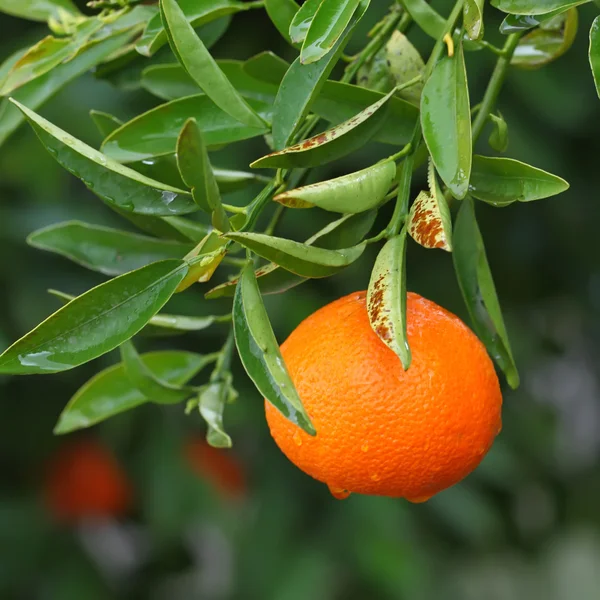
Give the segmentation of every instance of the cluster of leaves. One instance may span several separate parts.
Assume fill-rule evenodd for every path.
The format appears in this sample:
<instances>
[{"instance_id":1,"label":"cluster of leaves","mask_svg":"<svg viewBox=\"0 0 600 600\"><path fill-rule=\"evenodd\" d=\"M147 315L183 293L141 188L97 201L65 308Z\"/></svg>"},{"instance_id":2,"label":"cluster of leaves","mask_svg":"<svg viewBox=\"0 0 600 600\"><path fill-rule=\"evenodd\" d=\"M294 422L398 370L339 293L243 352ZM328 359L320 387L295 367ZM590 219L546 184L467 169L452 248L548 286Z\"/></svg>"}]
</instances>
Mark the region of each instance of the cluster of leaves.
<instances>
[{"instance_id":1,"label":"cluster of leaves","mask_svg":"<svg viewBox=\"0 0 600 600\"><path fill-rule=\"evenodd\" d=\"M113 278L76 298L55 291L67 304L0 355L0 374L51 373L73 368L119 347L122 362L96 375L75 394L61 416L55 431L63 433L86 427L145 402L187 403L188 410L198 409L208 426L208 442L219 447L232 444L223 427L223 409L236 396L229 367L234 343L245 368L261 393L291 420L314 435L315 431L283 363L261 296L282 293L312 278L330 277L358 259L368 244L384 242L372 271L367 301L372 328L409 369L411 357L406 337L406 250L408 236L423 246L453 252L456 275L476 331L514 388L519 380L476 218L475 199L498 207L554 196L569 187L560 177L510 158L473 154L473 147L487 125L492 125L488 145L499 153L506 151L508 127L494 105L509 66L535 69L561 56L572 44L577 28L577 6L590 0L492 0L491 5L507 14L501 26L507 42L499 49L484 39L484 0L457 0L446 19L423 0L389 1L389 12L373 30L362 51L348 58L343 51L369 7L369 0L307 0L299 7L294 0L160 0L159 5L131 0L111 0L89 3L101 12L86 17L68 0L0 0L0 10L26 18L47 21L53 34L8 58L0 68L0 143L26 119L50 154L112 209L150 236L74 222L58 223L30 234L29 244L58 254ZM94 110L89 113L105 139L98 151L42 118L35 110L68 82L90 69L111 81L132 72L144 88L165 102L127 122ZM264 9L282 37L300 53L292 64L267 51L246 60L215 60L209 50L226 30L233 14ZM172 351L139 355L130 339L137 335L173 335L231 321L231 331L221 351L208 356ZM274 219L265 232L256 231L259 217L272 200L280 204L278 211L315 208L338 213L338 217L303 243L273 236ZM227 266L237 269L228 280L204 293L207 300L233 298L233 310L202 318L160 313L167 300ZM300 185L312 168L338 159L375 140L393 148L389 157L360 171L310 185ZM263 137L271 152L255 160L249 167L274 170L274 176L216 168L209 157L214 149L254 137ZM493 51L498 60L481 103L471 108L464 52ZM262 181L264 190L244 208L223 203L223 195ZM426 62L406 35L417 26L436 42ZM600 84L600 33L597 18L591 29L590 59L596 82ZM411 202L412 173L427 163L429 186ZM395 211L383 231L372 232L378 208L395 199ZM214 367L204 386L188 384L207 364ZM335 66L342 60L348 64L340 81L329 79Z\"/></svg>"}]
</instances>

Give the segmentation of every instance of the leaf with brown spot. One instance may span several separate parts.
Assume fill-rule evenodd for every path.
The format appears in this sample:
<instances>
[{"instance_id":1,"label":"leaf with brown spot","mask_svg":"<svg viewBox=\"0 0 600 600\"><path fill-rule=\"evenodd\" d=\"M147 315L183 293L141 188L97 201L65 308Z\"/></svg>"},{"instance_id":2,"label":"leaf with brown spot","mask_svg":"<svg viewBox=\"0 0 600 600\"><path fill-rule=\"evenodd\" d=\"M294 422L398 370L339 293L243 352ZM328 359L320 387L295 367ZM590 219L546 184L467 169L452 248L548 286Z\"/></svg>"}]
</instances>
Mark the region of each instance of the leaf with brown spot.
<instances>
[{"instance_id":1,"label":"leaf with brown spot","mask_svg":"<svg viewBox=\"0 0 600 600\"><path fill-rule=\"evenodd\" d=\"M413 204L409 215L408 226L408 232L416 242L427 248L438 248L452 252L452 231L450 211L444 196L438 184L433 165L430 161L428 176L430 192L421 192Z\"/></svg>"},{"instance_id":2,"label":"leaf with brown spot","mask_svg":"<svg viewBox=\"0 0 600 600\"><path fill-rule=\"evenodd\" d=\"M407 339L406 324L406 237L407 231L404 227L400 234L391 238L384 246L377 257L372 273L367 294L367 309L371 326L380 339L399 357L405 370L409 368L412 358Z\"/></svg>"}]
</instances>

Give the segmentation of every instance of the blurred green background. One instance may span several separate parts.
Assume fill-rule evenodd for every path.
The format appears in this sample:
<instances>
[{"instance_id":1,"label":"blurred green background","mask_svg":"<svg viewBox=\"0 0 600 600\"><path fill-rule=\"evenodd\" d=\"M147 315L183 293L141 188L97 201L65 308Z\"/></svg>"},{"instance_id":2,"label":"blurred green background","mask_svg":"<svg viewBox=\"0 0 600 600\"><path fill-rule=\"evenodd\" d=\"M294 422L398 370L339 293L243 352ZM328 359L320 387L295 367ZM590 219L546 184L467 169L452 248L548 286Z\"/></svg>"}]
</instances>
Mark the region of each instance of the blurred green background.
<instances>
[{"instance_id":1,"label":"blurred green background","mask_svg":"<svg viewBox=\"0 0 600 600\"><path fill-rule=\"evenodd\" d=\"M244 492L235 498L189 467L182 449L187 441L204 436L200 415L184 416L181 407L144 406L73 437L99 438L117 456L134 488L134 505L125 519L64 525L55 524L44 505L41 494L49 459L68 440L51 435L58 415L72 394L95 372L119 360L116 352L73 371L52 376L0 377L0 599L178 599L342 600L385 599L504 600L592 600L600 597L600 256L597 248L600 109L587 60L587 32L595 11L590 5L580 9L580 32L570 53L540 71L511 71L498 105L511 131L508 155L561 175L571 183L571 190L553 199L499 209L480 204L477 211L523 383L517 392L504 387L504 428L489 456L472 476L421 506L384 498L352 496L343 502L332 499L326 488L290 465L271 440L263 416L262 401L236 360L234 367L239 398L226 412L225 424L235 443L229 454L243 472ZM29 128L23 126L0 150L0 350L23 334L60 306L45 290L50 287L77 294L104 280L63 259L28 247L23 240L34 229L70 218L131 229L47 154ZM158 103L132 79L115 84L88 74L61 92L39 111L54 123L95 146L101 141L87 113L92 107L127 119ZM306 315L343 294L366 288L377 248L370 248L359 262L332 279L312 281L282 296L269 296L267 307L280 342ZM409 243L408 286L467 319L448 255ZM266 48L293 58L261 10L235 16L227 34L213 49L217 57L246 58ZM47 35L44 26L1 15L0 57ZM221 347L228 329L222 325L196 335L139 344L143 350L176 347L206 354ZM331 218L316 210L286 213L276 233L301 241ZM229 304L203 300L207 286L198 286L170 303L169 310L198 315L227 312ZM267 149L260 139L215 152L212 162L220 167L244 168ZM473 105L481 98L495 60L484 50L466 55ZM372 146L317 171L315 177L333 177L370 164L389 148ZM365 43L366 30L384 13L387 2L374 2L366 21L352 42L356 49ZM501 44L498 12L488 8L486 39ZM433 44L414 27L408 35L425 54ZM390 207L384 208L377 223L386 223ZM419 173L413 192L417 193L425 178ZM231 202L247 202L249 196L238 194ZM480 151L491 155L483 135ZM446 15L447 2L433 3Z\"/></svg>"}]
</instances>

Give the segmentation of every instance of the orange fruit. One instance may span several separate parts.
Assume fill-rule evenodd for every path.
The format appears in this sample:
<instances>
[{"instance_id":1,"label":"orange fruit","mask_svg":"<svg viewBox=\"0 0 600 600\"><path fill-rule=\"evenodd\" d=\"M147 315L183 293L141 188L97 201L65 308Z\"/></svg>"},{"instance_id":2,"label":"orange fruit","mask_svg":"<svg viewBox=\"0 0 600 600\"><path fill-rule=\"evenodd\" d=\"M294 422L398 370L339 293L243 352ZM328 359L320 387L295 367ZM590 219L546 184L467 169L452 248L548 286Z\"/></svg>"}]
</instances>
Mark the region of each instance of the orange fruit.
<instances>
[{"instance_id":1,"label":"orange fruit","mask_svg":"<svg viewBox=\"0 0 600 600\"><path fill-rule=\"evenodd\" d=\"M245 495L246 487L244 473L240 464L229 451L215 448L202 439L195 439L187 442L185 449L185 455L190 466L196 474L210 482L223 495L232 499L240 499Z\"/></svg>"},{"instance_id":2,"label":"orange fruit","mask_svg":"<svg viewBox=\"0 0 600 600\"><path fill-rule=\"evenodd\" d=\"M436 304L414 293L407 294L407 334L412 353L412 366L405 372L398 357L382 342L371 328L366 308L366 292L357 292L340 299L318 310L300 324L281 347L283 358L317 434L314 438L289 421L269 403L265 403L267 421L274 440L288 458L303 471L328 485L333 495L341 499L351 492L405 498L413 502L422 502L462 479L477 467L500 431L502 398L497 375L482 343L460 319Z\"/></svg>"},{"instance_id":3,"label":"orange fruit","mask_svg":"<svg viewBox=\"0 0 600 600\"><path fill-rule=\"evenodd\" d=\"M47 507L56 519L65 522L75 522L82 518L122 516L129 507L132 493L129 481L116 459L107 448L94 440L89 439L63 445L51 459L48 466L44 493Z\"/></svg>"}]
</instances>

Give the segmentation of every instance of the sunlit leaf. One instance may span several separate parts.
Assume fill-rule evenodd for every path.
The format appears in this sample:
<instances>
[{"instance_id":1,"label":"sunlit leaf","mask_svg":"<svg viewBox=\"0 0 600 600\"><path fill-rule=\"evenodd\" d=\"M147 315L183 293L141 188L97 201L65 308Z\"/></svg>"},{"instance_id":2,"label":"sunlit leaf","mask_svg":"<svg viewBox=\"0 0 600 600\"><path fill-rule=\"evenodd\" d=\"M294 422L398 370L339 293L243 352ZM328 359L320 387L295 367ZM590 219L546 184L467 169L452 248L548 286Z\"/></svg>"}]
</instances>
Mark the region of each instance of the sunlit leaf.
<instances>
[{"instance_id":1,"label":"sunlit leaf","mask_svg":"<svg viewBox=\"0 0 600 600\"><path fill-rule=\"evenodd\" d=\"M411 352L407 341L406 300L407 295L406 284L406 228L400 234L389 239L380 252L373 268L367 293L367 309L371 326L380 339L399 357L405 370L409 368L411 361Z\"/></svg>"},{"instance_id":2,"label":"sunlit leaf","mask_svg":"<svg viewBox=\"0 0 600 600\"><path fill-rule=\"evenodd\" d=\"M128 379L122 364L117 364L100 372L85 384L71 399L63 411L54 430L55 434L63 434L89 427L106 419L146 403L147 399ZM180 351L161 351L141 355L141 360L154 376L170 384L177 385L184 385L211 361L201 355Z\"/></svg>"},{"instance_id":3,"label":"sunlit leaf","mask_svg":"<svg viewBox=\"0 0 600 600\"><path fill-rule=\"evenodd\" d=\"M485 0L465 0L464 7L464 26L468 37L472 40L478 40L482 38L484 33L483 10Z\"/></svg>"},{"instance_id":4,"label":"sunlit leaf","mask_svg":"<svg viewBox=\"0 0 600 600\"><path fill-rule=\"evenodd\" d=\"M60 17L60 11L63 10L73 15L78 15L79 11L71 0L0 0L0 11L18 17L38 21L46 21L53 16L55 18Z\"/></svg>"},{"instance_id":5,"label":"sunlit leaf","mask_svg":"<svg viewBox=\"0 0 600 600\"><path fill-rule=\"evenodd\" d=\"M249 264L243 271L235 293L233 311L235 340L241 361L248 374L262 395L287 418L310 434L315 435L316 432L310 421L282 359L277 342L264 307L252 266Z\"/></svg>"},{"instance_id":6,"label":"sunlit leaf","mask_svg":"<svg viewBox=\"0 0 600 600\"><path fill-rule=\"evenodd\" d=\"M22 374L58 372L76 367L112 350L141 330L169 299L189 269L183 261L168 260L155 263L113 279L90 290L67 304L6 350L0 357L0 373Z\"/></svg>"},{"instance_id":7,"label":"sunlit leaf","mask_svg":"<svg viewBox=\"0 0 600 600\"><path fill-rule=\"evenodd\" d=\"M303 43L305 39L315 14L321 4L322 0L305 0L290 22L289 31L289 35L292 43L297 44Z\"/></svg>"}]
</instances>

